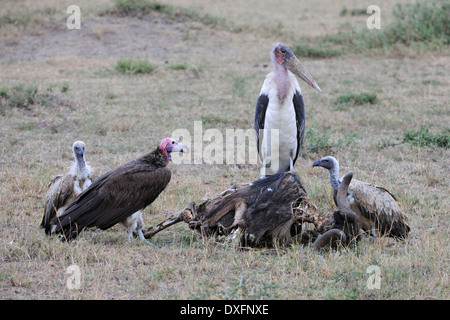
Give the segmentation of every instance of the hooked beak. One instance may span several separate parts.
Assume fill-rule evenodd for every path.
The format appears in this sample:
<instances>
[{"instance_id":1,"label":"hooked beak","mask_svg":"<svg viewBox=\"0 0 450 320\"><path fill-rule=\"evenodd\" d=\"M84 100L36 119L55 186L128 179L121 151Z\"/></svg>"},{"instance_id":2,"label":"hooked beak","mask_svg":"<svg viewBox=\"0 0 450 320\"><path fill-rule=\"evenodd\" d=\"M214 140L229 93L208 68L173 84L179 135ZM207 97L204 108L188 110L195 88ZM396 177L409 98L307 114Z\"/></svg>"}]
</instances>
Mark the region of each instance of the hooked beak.
<instances>
[{"instance_id":1,"label":"hooked beak","mask_svg":"<svg viewBox=\"0 0 450 320\"><path fill-rule=\"evenodd\" d=\"M284 65L287 69L293 73L307 83L307 84L316 89L320 92L322 92L322 91L313 78L309 73L307 70L294 54L289 59L285 60Z\"/></svg>"},{"instance_id":2,"label":"hooked beak","mask_svg":"<svg viewBox=\"0 0 450 320\"><path fill-rule=\"evenodd\" d=\"M184 153L184 152L188 153L189 152L189 148L185 145L181 143L178 143L174 145L172 149L172 152L179 152Z\"/></svg>"},{"instance_id":3,"label":"hooked beak","mask_svg":"<svg viewBox=\"0 0 450 320\"><path fill-rule=\"evenodd\" d=\"M313 162L312 166L314 167L319 166L320 166L320 160L316 160L318 161Z\"/></svg>"}]
</instances>

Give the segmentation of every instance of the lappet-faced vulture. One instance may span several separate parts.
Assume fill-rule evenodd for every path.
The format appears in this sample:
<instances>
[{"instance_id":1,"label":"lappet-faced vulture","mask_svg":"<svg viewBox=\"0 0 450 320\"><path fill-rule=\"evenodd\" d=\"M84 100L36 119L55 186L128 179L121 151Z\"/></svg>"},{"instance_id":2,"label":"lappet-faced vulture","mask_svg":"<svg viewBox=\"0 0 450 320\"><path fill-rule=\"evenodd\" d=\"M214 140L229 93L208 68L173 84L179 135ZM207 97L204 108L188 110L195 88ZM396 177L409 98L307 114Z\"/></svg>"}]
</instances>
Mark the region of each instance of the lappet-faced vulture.
<instances>
[{"instance_id":1,"label":"lappet-faced vulture","mask_svg":"<svg viewBox=\"0 0 450 320\"><path fill-rule=\"evenodd\" d=\"M76 238L81 231L86 228L95 227L105 230L120 222L127 227L129 239L133 232L137 233L142 240L146 241L142 233L143 224L141 211L153 202L166 187L171 179L171 171L167 166L172 157L170 153L188 151L186 146L170 138L165 138L155 150L102 175L75 199L66 209L63 215L52 220L48 231L52 233L63 233L62 240L69 241Z\"/></svg>"},{"instance_id":2,"label":"lappet-faced vulture","mask_svg":"<svg viewBox=\"0 0 450 320\"><path fill-rule=\"evenodd\" d=\"M256 136L258 152L262 162L262 177L273 174L292 170L301 149L305 130L305 112L303 98L299 84L295 76L303 80L309 85L321 92L321 90L315 81L290 48L281 42L272 47L271 58L273 65L273 71L267 75L260 92L256 105L254 124Z\"/></svg>"}]
</instances>

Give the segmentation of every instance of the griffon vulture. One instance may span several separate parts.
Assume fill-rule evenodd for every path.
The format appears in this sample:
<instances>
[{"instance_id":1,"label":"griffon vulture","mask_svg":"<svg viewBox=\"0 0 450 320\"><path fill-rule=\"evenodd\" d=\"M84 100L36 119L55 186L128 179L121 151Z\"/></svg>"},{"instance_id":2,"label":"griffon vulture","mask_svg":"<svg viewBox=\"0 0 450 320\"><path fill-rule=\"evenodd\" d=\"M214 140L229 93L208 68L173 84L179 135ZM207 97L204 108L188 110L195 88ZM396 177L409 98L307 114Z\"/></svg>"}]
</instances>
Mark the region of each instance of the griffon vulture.
<instances>
[{"instance_id":1,"label":"griffon vulture","mask_svg":"<svg viewBox=\"0 0 450 320\"><path fill-rule=\"evenodd\" d=\"M348 191L348 200L351 210L356 213L362 228L365 232L369 232L375 237L379 234L401 239L406 238L410 230L408 219L402 211L396 198L385 188L360 181L352 179ZM334 193L335 201L337 192L341 183L339 179L339 163L333 156L327 156L313 163L313 167L319 166L328 169L330 181Z\"/></svg>"}]
</instances>

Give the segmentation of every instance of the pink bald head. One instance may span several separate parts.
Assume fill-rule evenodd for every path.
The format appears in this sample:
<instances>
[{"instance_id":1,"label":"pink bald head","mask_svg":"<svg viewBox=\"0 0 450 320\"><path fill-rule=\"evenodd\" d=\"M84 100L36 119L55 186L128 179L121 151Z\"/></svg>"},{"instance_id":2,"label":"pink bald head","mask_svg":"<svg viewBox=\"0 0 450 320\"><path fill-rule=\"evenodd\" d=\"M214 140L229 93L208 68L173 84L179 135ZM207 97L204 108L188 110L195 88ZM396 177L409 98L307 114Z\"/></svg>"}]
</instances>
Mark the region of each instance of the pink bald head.
<instances>
[{"instance_id":1,"label":"pink bald head","mask_svg":"<svg viewBox=\"0 0 450 320\"><path fill-rule=\"evenodd\" d=\"M167 147L168 145L172 143L172 141L176 141L174 140L169 137L166 138L164 138L161 142L159 148L164 151Z\"/></svg>"},{"instance_id":2,"label":"pink bald head","mask_svg":"<svg viewBox=\"0 0 450 320\"><path fill-rule=\"evenodd\" d=\"M184 152L184 150L188 151L188 147L185 145L180 143L173 139L169 137L167 137L162 140L159 147L162 152L166 155L167 159L168 162L171 159L170 154L172 152Z\"/></svg>"}]
</instances>

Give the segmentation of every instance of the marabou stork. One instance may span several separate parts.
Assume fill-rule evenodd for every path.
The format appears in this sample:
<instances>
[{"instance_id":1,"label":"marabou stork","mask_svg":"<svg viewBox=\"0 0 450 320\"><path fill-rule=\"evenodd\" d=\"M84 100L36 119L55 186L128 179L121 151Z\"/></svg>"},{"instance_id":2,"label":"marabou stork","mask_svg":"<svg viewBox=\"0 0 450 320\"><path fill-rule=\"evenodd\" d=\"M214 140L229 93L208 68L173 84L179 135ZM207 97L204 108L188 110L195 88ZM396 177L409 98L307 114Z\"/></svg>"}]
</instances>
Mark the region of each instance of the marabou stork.
<instances>
[{"instance_id":1,"label":"marabou stork","mask_svg":"<svg viewBox=\"0 0 450 320\"><path fill-rule=\"evenodd\" d=\"M273 65L273 71L267 75L259 95L256 106L254 125L256 136L258 152L262 162L262 176L292 170L302 145L305 128L305 110L301 90L295 75L320 92L321 90L315 81L290 48L281 42L272 47L271 58Z\"/></svg>"},{"instance_id":2,"label":"marabou stork","mask_svg":"<svg viewBox=\"0 0 450 320\"><path fill-rule=\"evenodd\" d=\"M69 172L65 174L54 176L48 186L48 190L46 194L44 206L44 214L40 226L43 228L47 228L50 226L50 222L54 217L61 216L66 208L81 192L89 187L96 177L91 167L85 162L85 143L81 141L76 141L73 145L72 149L75 160L70 168Z\"/></svg>"},{"instance_id":3,"label":"marabou stork","mask_svg":"<svg viewBox=\"0 0 450 320\"><path fill-rule=\"evenodd\" d=\"M171 152L178 152L189 151L186 146L170 138L165 138L155 150L102 175L75 199L66 209L63 215L52 220L47 232L63 234L62 240L69 241L76 238L84 228L96 227L105 230L120 222L126 226L129 240L133 232L137 233L142 241L146 242L142 232L143 224L141 210L151 204L167 186L171 178L171 171L167 167L171 157Z\"/></svg>"},{"instance_id":4,"label":"marabou stork","mask_svg":"<svg viewBox=\"0 0 450 320\"><path fill-rule=\"evenodd\" d=\"M352 178L347 194L348 201L351 209L357 215L362 228L365 232L370 233L375 239L379 234L402 239L406 238L410 230L408 219L401 209L395 197L385 188L353 179ZM339 186L342 182L339 178L339 163L333 156L327 156L313 163L313 167L319 166L329 170L330 183L332 187L335 201Z\"/></svg>"}]
</instances>

